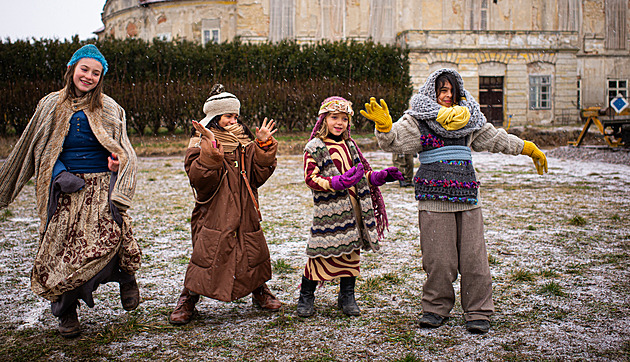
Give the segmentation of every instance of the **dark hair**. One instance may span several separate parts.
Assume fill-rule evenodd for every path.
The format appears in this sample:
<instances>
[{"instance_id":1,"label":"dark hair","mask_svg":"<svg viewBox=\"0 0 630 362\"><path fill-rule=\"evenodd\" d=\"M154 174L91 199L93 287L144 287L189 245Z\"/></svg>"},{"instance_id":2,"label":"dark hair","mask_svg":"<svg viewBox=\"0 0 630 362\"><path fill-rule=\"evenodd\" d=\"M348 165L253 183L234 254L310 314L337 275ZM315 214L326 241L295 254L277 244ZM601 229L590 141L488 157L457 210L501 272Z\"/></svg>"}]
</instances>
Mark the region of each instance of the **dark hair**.
<instances>
[{"instance_id":1,"label":"dark hair","mask_svg":"<svg viewBox=\"0 0 630 362\"><path fill-rule=\"evenodd\" d=\"M459 104L461 97L460 85L456 77L451 73L446 72L439 75L436 79L435 84L435 88L436 96L439 95L439 91L447 81L452 87L453 98L454 104Z\"/></svg>"},{"instance_id":2,"label":"dark hair","mask_svg":"<svg viewBox=\"0 0 630 362\"><path fill-rule=\"evenodd\" d=\"M91 90L83 95L88 97L89 101L89 108L91 112L98 108L102 108L103 81L104 75L102 72L96 87ZM67 68L64 78L65 86L64 85L65 95L63 101L69 98L77 96L76 91L76 87L73 81L73 76L76 68L78 64L78 62Z\"/></svg>"}]
</instances>

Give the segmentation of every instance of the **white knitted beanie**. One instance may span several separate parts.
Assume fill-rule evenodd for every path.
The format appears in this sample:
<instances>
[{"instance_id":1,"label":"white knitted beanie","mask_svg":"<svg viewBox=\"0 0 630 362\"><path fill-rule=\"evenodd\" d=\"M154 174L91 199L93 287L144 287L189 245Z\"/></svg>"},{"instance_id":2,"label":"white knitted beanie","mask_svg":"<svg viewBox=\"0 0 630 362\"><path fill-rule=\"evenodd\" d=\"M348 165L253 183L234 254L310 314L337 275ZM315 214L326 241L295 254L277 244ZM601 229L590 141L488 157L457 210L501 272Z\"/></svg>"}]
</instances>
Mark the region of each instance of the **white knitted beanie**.
<instances>
[{"instance_id":1,"label":"white knitted beanie","mask_svg":"<svg viewBox=\"0 0 630 362\"><path fill-rule=\"evenodd\" d=\"M210 121L216 116L228 113L236 114L240 114L240 102L236 96L230 93L223 91L223 87L220 85L219 91L220 93L210 96L206 101L202 109L207 116L199 122L199 123L206 127Z\"/></svg>"}]
</instances>

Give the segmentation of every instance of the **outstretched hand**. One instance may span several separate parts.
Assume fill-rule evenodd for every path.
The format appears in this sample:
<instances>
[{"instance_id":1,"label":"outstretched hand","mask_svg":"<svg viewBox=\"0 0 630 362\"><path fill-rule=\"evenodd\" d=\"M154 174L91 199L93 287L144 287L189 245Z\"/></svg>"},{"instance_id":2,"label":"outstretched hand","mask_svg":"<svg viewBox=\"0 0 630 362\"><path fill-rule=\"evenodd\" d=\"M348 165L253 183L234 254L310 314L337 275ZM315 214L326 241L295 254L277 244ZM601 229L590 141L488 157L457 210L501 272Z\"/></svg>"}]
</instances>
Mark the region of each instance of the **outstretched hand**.
<instances>
[{"instance_id":1,"label":"outstretched hand","mask_svg":"<svg viewBox=\"0 0 630 362\"><path fill-rule=\"evenodd\" d=\"M378 131L386 133L390 131L392 126L392 119L389 113L388 107L384 99L380 99L380 105L375 101L377 100L373 97L370 98L370 103L366 103L365 106L366 110L360 110L361 115L375 122L375 127Z\"/></svg>"},{"instance_id":2,"label":"outstretched hand","mask_svg":"<svg viewBox=\"0 0 630 362\"><path fill-rule=\"evenodd\" d=\"M258 140L262 143L267 142L270 138L277 130L278 129L274 129L275 125L275 121L272 119L267 123L268 118L266 117L265 117L261 126L260 127L256 127L256 136Z\"/></svg>"}]
</instances>

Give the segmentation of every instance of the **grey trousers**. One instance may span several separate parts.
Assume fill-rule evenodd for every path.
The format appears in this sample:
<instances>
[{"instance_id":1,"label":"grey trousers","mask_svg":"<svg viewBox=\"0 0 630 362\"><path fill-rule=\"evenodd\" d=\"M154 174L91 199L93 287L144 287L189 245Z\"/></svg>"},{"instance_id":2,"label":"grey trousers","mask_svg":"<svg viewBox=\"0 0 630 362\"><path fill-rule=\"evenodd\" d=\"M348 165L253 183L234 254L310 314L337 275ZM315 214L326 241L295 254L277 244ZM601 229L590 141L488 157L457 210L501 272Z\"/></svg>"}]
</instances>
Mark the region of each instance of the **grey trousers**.
<instances>
[{"instance_id":1,"label":"grey trousers","mask_svg":"<svg viewBox=\"0 0 630 362\"><path fill-rule=\"evenodd\" d=\"M466 321L477 320L488 320L495 310L492 299L492 283L483 231L483 219L480 207L472 210L460 212L437 212L419 211L419 222L421 237L422 261L423 268L427 275L427 279L423 287L422 305L423 311L437 314L443 317L449 317L455 301L453 283L460 273L461 303Z\"/></svg>"}]
</instances>

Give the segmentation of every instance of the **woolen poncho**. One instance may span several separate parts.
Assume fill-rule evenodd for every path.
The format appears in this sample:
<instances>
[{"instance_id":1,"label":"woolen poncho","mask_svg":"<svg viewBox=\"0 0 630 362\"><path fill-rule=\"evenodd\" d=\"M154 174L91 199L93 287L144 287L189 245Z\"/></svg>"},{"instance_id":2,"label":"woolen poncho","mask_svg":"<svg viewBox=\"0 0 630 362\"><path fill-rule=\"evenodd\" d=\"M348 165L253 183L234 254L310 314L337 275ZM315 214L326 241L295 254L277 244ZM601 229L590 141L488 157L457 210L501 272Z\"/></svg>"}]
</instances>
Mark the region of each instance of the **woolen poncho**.
<instances>
[{"instance_id":1,"label":"woolen poncho","mask_svg":"<svg viewBox=\"0 0 630 362\"><path fill-rule=\"evenodd\" d=\"M70 118L74 113L83 110L87 116L91 129L98 140L109 152L117 154L120 163L117 180L111 193L111 199L122 211L129 208L135 191L137 167L137 157L127 136L125 111L112 98L102 95L103 108L90 111L85 97L76 99L67 98L63 102L64 89L49 94L40 100L34 114L16 145L0 169L0 209L8 206L17 196L26 183L34 176L36 180L37 209L41 221L39 231L43 235L47 219L47 209L53 168L62 150L63 144L70 126Z\"/></svg>"}]
</instances>

